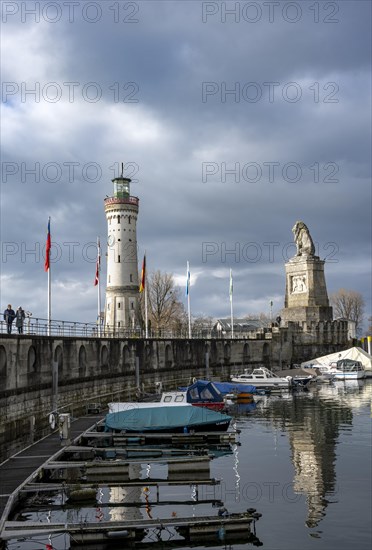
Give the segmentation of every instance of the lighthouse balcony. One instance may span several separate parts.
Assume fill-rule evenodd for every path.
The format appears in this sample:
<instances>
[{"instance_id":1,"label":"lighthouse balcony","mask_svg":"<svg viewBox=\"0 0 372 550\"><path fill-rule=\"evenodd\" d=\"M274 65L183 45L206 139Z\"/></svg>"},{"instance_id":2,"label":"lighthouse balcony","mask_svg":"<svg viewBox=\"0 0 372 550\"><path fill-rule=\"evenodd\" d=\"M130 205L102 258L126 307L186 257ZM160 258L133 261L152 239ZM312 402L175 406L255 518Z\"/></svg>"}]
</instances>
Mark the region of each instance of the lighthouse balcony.
<instances>
[{"instance_id":1,"label":"lighthouse balcony","mask_svg":"<svg viewBox=\"0 0 372 550\"><path fill-rule=\"evenodd\" d=\"M138 207L139 203L139 198L137 197L132 196L129 196L125 197L109 197L104 200L105 207L106 206L122 204L127 204L131 205L136 206Z\"/></svg>"}]
</instances>

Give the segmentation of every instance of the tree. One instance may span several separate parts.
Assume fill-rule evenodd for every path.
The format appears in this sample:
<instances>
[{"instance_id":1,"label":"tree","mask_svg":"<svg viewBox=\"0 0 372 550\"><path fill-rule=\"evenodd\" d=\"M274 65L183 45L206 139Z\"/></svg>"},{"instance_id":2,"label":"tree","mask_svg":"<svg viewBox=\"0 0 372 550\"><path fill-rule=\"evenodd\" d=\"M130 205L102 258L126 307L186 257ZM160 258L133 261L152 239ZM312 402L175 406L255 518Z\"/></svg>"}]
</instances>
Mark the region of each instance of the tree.
<instances>
[{"instance_id":1,"label":"tree","mask_svg":"<svg viewBox=\"0 0 372 550\"><path fill-rule=\"evenodd\" d=\"M199 337L210 336L214 323L214 321L212 317L203 313L193 318L192 323L192 331Z\"/></svg>"},{"instance_id":2,"label":"tree","mask_svg":"<svg viewBox=\"0 0 372 550\"><path fill-rule=\"evenodd\" d=\"M368 322L367 335L372 336L372 317L371 315L368 319Z\"/></svg>"},{"instance_id":3,"label":"tree","mask_svg":"<svg viewBox=\"0 0 372 550\"><path fill-rule=\"evenodd\" d=\"M148 316L152 330L158 330L162 329L180 332L186 324L186 314L183 304L180 300L180 289L175 286L173 275L158 270L148 275L147 280ZM145 319L144 310L144 297L142 292L141 299L142 318Z\"/></svg>"},{"instance_id":4,"label":"tree","mask_svg":"<svg viewBox=\"0 0 372 550\"><path fill-rule=\"evenodd\" d=\"M340 289L330 296L330 302L333 307L335 316L338 317L347 319L355 322L356 332L359 335L361 330L363 321L364 309L365 304L363 296L359 292L345 289Z\"/></svg>"}]
</instances>

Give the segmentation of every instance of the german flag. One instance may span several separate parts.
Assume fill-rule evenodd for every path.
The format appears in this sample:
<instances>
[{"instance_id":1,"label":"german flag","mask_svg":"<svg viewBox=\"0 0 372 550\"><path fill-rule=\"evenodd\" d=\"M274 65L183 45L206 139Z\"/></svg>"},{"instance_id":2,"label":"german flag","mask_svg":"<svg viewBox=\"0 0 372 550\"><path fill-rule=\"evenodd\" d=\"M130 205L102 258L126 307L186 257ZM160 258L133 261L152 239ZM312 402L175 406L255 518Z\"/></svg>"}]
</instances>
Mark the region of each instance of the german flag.
<instances>
[{"instance_id":1,"label":"german flag","mask_svg":"<svg viewBox=\"0 0 372 550\"><path fill-rule=\"evenodd\" d=\"M50 223L50 218L49 216L48 223L46 246L45 257L44 270L47 272L50 268L50 256L51 242Z\"/></svg>"},{"instance_id":2,"label":"german flag","mask_svg":"<svg viewBox=\"0 0 372 550\"><path fill-rule=\"evenodd\" d=\"M146 255L144 255L142 266L141 276L141 280L139 288L139 291L140 293L144 291L145 287L146 273Z\"/></svg>"}]
</instances>

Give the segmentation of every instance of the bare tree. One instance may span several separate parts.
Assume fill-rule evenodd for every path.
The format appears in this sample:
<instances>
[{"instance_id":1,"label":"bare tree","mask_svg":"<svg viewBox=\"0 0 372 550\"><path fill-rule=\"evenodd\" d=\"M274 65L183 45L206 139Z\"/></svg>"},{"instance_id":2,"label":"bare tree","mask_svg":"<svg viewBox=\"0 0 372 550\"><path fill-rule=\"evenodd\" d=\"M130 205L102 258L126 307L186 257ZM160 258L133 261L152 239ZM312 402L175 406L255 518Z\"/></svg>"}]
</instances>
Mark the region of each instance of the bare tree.
<instances>
[{"instance_id":1,"label":"bare tree","mask_svg":"<svg viewBox=\"0 0 372 550\"><path fill-rule=\"evenodd\" d=\"M367 335L372 336L372 316L368 317L368 322Z\"/></svg>"},{"instance_id":2,"label":"bare tree","mask_svg":"<svg viewBox=\"0 0 372 550\"><path fill-rule=\"evenodd\" d=\"M214 321L212 317L203 313L193 318L192 327L193 332L194 332L200 336L209 336L212 330L214 323Z\"/></svg>"},{"instance_id":3,"label":"bare tree","mask_svg":"<svg viewBox=\"0 0 372 550\"><path fill-rule=\"evenodd\" d=\"M333 307L335 316L354 321L356 326L356 333L359 334L361 330L363 321L364 309L365 304L363 296L359 292L345 289L340 289L330 296L330 301Z\"/></svg>"},{"instance_id":4,"label":"bare tree","mask_svg":"<svg viewBox=\"0 0 372 550\"><path fill-rule=\"evenodd\" d=\"M152 330L158 330L162 329L180 332L186 324L186 314L183 304L180 299L180 289L175 286L173 275L158 270L149 274L147 278L148 315ZM141 306L143 319L145 318L144 311L144 301L142 292L141 297Z\"/></svg>"}]
</instances>

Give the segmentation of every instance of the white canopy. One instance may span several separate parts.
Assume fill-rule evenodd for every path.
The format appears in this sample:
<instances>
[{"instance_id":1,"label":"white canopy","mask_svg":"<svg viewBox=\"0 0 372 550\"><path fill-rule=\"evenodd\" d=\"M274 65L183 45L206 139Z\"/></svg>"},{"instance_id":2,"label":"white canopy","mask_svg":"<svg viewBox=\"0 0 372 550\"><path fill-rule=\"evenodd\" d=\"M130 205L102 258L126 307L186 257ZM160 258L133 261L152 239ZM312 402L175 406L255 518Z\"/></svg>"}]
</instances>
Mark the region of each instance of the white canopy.
<instances>
[{"instance_id":1,"label":"white canopy","mask_svg":"<svg viewBox=\"0 0 372 550\"><path fill-rule=\"evenodd\" d=\"M366 371L372 371L372 356L365 351L361 348L357 347L353 347L346 350L337 352L327 355L320 357L301 363L301 367L313 365L328 365L332 362L336 361L340 359L348 359L360 361L363 365Z\"/></svg>"}]
</instances>

